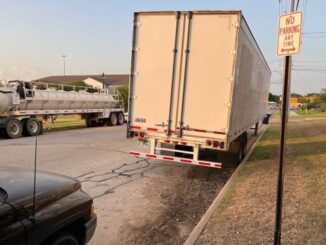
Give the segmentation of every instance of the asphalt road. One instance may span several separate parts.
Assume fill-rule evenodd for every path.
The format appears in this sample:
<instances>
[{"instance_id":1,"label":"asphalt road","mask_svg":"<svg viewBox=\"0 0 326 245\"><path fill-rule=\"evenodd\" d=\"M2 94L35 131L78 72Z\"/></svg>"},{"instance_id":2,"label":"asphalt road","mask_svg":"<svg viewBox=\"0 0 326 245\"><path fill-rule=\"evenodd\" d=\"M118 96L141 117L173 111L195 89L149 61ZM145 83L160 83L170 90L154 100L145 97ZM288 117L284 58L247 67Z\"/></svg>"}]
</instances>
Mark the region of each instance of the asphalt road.
<instances>
[{"instance_id":1,"label":"asphalt road","mask_svg":"<svg viewBox=\"0 0 326 245\"><path fill-rule=\"evenodd\" d=\"M111 127L88 128L51 132L46 132L38 138L38 151L37 164L39 170L51 171L77 178L82 182L83 189L93 197L98 217L98 226L95 234L90 244L122 244L131 243L140 244L166 244L167 240L177 244L184 240L219 191L234 171L235 165L226 166L219 170L161 161L139 159L129 156L128 152L132 150L138 150L134 140L125 138L126 132L125 126ZM33 168L34 160L35 138L31 137L25 137L11 140L0 139L0 153L1 165L29 168ZM156 234L166 234L167 238L159 236Z\"/></svg>"}]
</instances>

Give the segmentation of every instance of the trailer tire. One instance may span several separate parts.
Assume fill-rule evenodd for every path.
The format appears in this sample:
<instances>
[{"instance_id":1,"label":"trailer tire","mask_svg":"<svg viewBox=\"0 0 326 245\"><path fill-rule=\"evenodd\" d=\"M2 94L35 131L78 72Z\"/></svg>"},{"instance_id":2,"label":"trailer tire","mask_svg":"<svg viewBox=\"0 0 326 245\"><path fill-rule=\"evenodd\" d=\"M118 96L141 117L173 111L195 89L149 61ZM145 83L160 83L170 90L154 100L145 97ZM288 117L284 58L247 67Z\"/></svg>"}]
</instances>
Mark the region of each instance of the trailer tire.
<instances>
[{"instance_id":1,"label":"trailer tire","mask_svg":"<svg viewBox=\"0 0 326 245\"><path fill-rule=\"evenodd\" d=\"M40 121L35 118L28 118L24 124L23 125L23 129L24 135L29 136L36 136L40 134L42 130L42 127Z\"/></svg>"},{"instance_id":2,"label":"trailer tire","mask_svg":"<svg viewBox=\"0 0 326 245\"><path fill-rule=\"evenodd\" d=\"M247 154L248 137L247 132L246 131L243 135L243 139L242 154L242 158L243 156L242 160L244 159Z\"/></svg>"},{"instance_id":3,"label":"trailer tire","mask_svg":"<svg viewBox=\"0 0 326 245\"><path fill-rule=\"evenodd\" d=\"M116 126L118 124L118 120L117 115L116 113L111 113L110 117L109 118L109 125L112 126Z\"/></svg>"},{"instance_id":4,"label":"trailer tire","mask_svg":"<svg viewBox=\"0 0 326 245\"><path fill-rule=\"evenodd\" d=\"M122 125L123 124L125 120L124 119L124 114L121 112L120 111L117 115L118 119L117 117L117 123L118 125Z\"/></svg>"},{"instance_id":5,"label":"trailer tire","mask_svg":"<svg viewBox=\"0 0 326 245\"><path fill-rule=\"evenodd\" d=\"M241 165L240 164L244 158L246 154L247 150L247 134L246 132L242 134L239 138L239 143L238 143L239 145L238 150L236 156L236 161L237 165Z\"/></svg>"},{"instance_id":6,"label":"trailer tire","mask_svg":"<svg viewBox=\"0 0 326 245\"><path fill-rule=\"evenodd\" d=\"M22 127L21 123L18 119L14 118L9 118L11 119L7 119L4 124L4 130L3 128L4 136L7 138L12 139L21 137L22 133Z\"/></svg>"},{"instance_id":7,"label":"trailer tire","mask_svg":"<svg viewBox=\"0 0 326 245\"><path fill-rule=\"evenodd\" d=\"M21 120L22 130L22 134L23 136L27 136L26 127L26 125L28 118L24 118L22 119Z\"/></svg>"},{"instance_id":8,"label":"trailer tire","mask_svg":"<svg viewBox=\"0 0 326 245\"><path fill-rule=\"evenodd\" d=\"M85 121L86 121L86 127L96 127L97 125L96 120L93 120L95 119L91 117L87 117Z\"/></svg>"}]
</instances>

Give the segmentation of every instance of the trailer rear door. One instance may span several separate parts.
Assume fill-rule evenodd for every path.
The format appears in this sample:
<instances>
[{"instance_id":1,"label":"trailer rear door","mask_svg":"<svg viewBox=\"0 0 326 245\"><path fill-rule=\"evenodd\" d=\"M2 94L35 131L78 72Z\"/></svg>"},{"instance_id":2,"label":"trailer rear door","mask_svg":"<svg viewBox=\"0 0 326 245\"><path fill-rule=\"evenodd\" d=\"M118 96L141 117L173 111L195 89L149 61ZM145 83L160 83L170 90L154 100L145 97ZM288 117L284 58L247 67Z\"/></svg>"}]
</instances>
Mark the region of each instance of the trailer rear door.
<instances>
[{"instance_id":1,"label":"trailer rear door","mask_svg":"<svg viewBox=\"0 0 326 245\"><path fill-rule=\"evenodd\" d=\"M179 37L181 28L182 28L180 14L172 12L154 14L148 13L135 14L134 29L134 36L133 59L132 90L133 102L129 110L132 115L132 127L140 127L145 130L149 129L163 132L167 130L169 119L170 118L172 124L172 110L175 93L174 86L177 75L177 68L180 61L180 54L179 49L181 42Z\"/></svg>"},{"instance_id":2,"label":"trailer rear door","mask_svg":"<svg viewBox=\"0 0 326 245\"><path fill-rule=\"evenodd\" d=\"M199 136L205 134L205 132L226 132L228 125L229 109L234 67L236 48L237 30L239 22L239 14L208 14L194 13L188 28L190 33L189 38L186 42L189 42L189 50L188 67L185 63L183 87L185 99L182 105L181 101L181 112L179 116L181 123L183 120L183 127L191 129L183 132L184 135L194 135Z\"/></svg>"}]
</instances>

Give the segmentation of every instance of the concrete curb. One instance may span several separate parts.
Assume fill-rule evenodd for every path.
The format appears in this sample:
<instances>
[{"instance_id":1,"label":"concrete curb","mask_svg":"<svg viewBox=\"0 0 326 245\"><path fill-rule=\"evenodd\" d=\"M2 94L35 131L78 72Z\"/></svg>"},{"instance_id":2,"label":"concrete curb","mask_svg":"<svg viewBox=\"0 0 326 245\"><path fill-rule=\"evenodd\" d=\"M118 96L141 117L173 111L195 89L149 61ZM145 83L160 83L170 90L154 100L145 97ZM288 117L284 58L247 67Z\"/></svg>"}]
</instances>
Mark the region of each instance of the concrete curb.
<instances>
[{"instance_id":1,"label":"concrete curb","mask_svg":"<svg viewBox=\"0 0 326 245\"><path fill-rule=\"evenodd\" d=\"M256 145L259 141L262 136L268 128L269 124L263 129L263 130L254 143L246 156L240 165L235 171L227 182L214 200L201 219L191 232L187 239L183 244L186 245L194 245L198 239L205 228L209 220L212 216L213 215L215 210L225 195L225 194L229 189L232 182L237 176L239 172L243 167L243 164L247 161Z\"/></svg>"}]
</instances>

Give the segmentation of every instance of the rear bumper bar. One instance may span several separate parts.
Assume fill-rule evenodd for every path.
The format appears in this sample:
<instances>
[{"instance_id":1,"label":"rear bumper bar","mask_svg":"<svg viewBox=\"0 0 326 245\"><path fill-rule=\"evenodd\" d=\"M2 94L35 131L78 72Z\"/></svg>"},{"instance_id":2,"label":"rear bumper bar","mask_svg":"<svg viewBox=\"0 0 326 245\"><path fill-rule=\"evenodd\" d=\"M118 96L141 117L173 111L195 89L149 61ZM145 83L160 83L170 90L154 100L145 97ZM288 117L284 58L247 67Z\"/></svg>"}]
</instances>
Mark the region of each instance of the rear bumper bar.
<instances>
[{"instance_id":1,"label":"rear bumper bar","mask_svg":"<svg viewBox=\"0 0 326 245\"><path fill-rule=\"evenodd\" d=\"M186 164L209 167L214 168L221 168L223 163L205 161L189 159L187 158L182 158L171 156L166 156L162 155L152 154L145 153L132 151L133 152L129 152L130 155L141 158L152 159L162 160L167 161L178 162Z\"/></svg>"}]
</instances>

